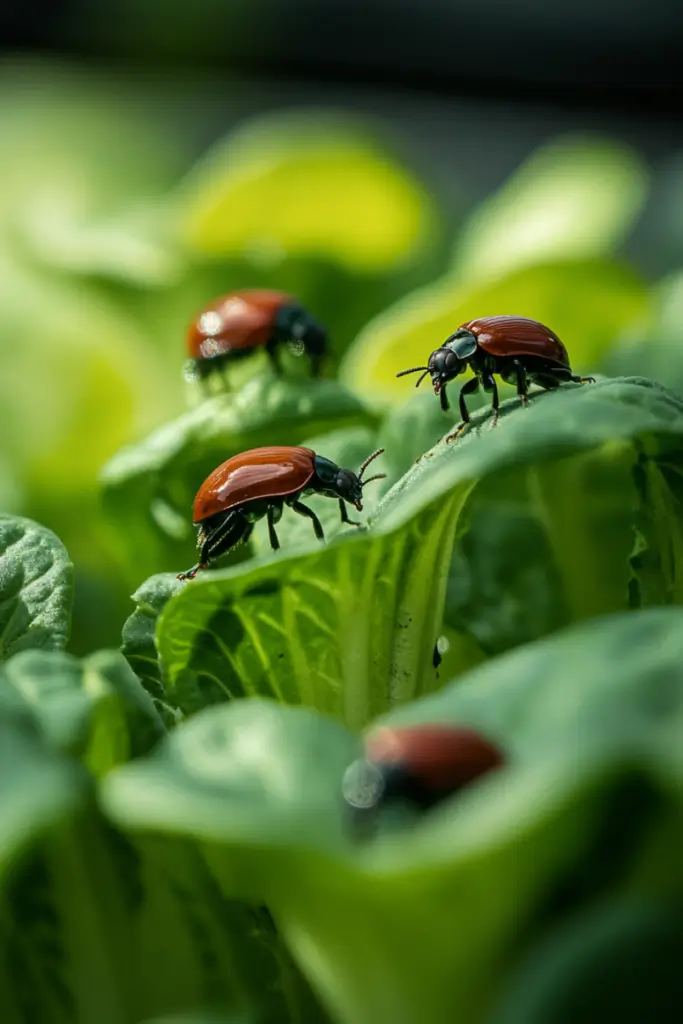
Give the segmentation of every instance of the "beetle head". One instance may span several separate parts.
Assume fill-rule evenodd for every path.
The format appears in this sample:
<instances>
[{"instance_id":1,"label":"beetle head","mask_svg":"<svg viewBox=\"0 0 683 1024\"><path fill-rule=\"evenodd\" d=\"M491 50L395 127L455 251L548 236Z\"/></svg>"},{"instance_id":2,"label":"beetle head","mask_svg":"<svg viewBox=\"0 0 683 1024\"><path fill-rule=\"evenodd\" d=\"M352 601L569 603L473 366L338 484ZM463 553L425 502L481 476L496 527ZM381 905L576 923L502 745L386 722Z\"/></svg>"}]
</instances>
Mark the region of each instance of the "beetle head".
<instances>
[{"instance_id":1,"label":"beetle head","mask_svg":"<svg viewBox=\"0 0 683 1024\"><path fill-rule=\"evenodd\" d=\"M335 489L337 494L345 500L356 507L357 511L362 511L362 483L359 478L353 471L341 468L338 472L335 483Z\"/></svg>"},{"instance_id":2,"label":"beetle head","mask_svg":"<svg viewBox=\"0 0 683 1024\"><path fill-rule=\"evenodd\" d=\"M477 341L475 335L462 328L446 340L442 346L432 352L429 358L427 366L414 367L396 374L398 377L408 374L423 371L416 383L417 388L425 378L430 375L435 394L439 394L443 387L466 370L469 361L477 349Z\"/></svg>"},{"instance_id":3,"label":"beetle head","mask_svg":"<svg viewBox=\"0 0 683 1024\"><path fill-rule=\"evenodd\" d=\"M449 346L444 346L431 353L428 363L428 371L431 377L434 393L438 395L443 386L455 378L464 371L467 365Z\"/></svg>"},{"instance_id":4,"label":"beetle head","mask_svg":"<svg viewBox=\"0 0 683 1024\"><path fill-rule=\"evenodd\" d=\"M282 308L278 313L276 321L276 326L282 337L287 340L294 354L300 354L305 352L314 359L320 360L327 352L327 334L325 330L303 307L296 305L289 305Z\"/></svg>"},{"instance_id":5,"label":"beetle head","mask_svg":"<svg viewBox=\"0 0 683 1024\"><path fill-rule=\"evenodd\" d=\"M428 363L428 368L432 381L435 394L439 394L443 386L465 371L471 358L475 353L477 346L476 336L470 332L461 328L444 342L442 346L431 354Z\"/></svg>"},{"instance_id":6,"label":"beetle head","mask_svg":"<svg viewBox=\"0 0 683 1024\"><path fill-rule=\"evenodd\" d=\"M302 326L301 335L301 340L306 350L310 356L315 357L322 358L325 354L327 350L327 334L324 328L316 321L309 316Z\"/></svg>"},{"instance_id":7,"label":"beetle head","mask_svg":"<svg viewBox=\"0 0 683 1024\"><path fill-rule=\"evenodd\" d=\"M353 505L358 511L362 511L362 489L368 483L378 479L384 478L387 474L377 474L367 479L363 480L363 473L372 460L384 452L384 449L378 449L367 458L357 474L348 469L340 468L330 461L319 456L315 458L316 471L319 479L324 486L324 493L341 498Z\"/></svg>"}]
</instances>

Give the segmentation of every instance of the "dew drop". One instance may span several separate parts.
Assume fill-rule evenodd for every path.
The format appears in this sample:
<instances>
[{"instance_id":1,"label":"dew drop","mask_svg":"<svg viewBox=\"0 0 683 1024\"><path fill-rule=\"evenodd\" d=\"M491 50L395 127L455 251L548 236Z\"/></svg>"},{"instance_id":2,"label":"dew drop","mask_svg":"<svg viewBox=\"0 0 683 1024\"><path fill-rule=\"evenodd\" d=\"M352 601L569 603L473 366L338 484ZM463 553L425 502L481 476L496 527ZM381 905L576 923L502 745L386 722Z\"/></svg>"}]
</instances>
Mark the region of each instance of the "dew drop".
<instances>
[{"instance_id":1,"label":"dew drop","mask_svg":"<svg viewBox=\"0 0 683 1024\"><path fill-rule=\"evenodd\" d=\"M373 807L378 801L384 789L384 782L382 774L376 766L365 760L361 759L354 762L347 768L342 781L342 794L347 803L353 807L363 809Z\"/></svg>"}]
</instances>

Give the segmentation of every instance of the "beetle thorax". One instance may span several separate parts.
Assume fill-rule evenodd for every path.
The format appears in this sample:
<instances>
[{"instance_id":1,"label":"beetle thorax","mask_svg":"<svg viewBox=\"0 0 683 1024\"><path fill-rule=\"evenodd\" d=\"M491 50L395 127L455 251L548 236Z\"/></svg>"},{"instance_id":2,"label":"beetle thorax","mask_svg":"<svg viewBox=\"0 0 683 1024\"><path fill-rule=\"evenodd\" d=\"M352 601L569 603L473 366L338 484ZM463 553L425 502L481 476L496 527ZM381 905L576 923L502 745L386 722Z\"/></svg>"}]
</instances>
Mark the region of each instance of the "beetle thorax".
<instances>
[{"instance_id":1,"label":"beetle thorax","mask_svg":"<svg viewBox=\"0 0 683 1024\"><path fill-rule=\"evenodd\" d=\"M445 342L443 347L452 351L457 358L465 364L475 355L478 345L477 338L471 331L461 328Z\"/></svg>"}]
</instances>

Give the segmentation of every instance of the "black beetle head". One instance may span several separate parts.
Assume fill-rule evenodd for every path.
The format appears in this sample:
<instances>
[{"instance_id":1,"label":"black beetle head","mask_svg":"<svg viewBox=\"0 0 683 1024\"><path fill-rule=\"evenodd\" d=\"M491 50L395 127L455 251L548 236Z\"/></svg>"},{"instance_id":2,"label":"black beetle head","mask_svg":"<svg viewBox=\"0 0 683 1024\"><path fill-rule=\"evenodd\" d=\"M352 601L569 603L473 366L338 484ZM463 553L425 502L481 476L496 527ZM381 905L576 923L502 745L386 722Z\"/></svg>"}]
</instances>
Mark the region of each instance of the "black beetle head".
<instances>
[{"instance_id":1,"label":"black beetle head","mask_svg":"<svg viewBox=\"0 0 683 1024\"><path fill-rule=\"evenodd\" d=\"M326 354L327 348L327 333L324 328L313 319L309 317L304 327L301 339L308 354L313 357L321 358Z\"/></svg>"},{"instance_id":2,"label":"black beetle head","mask_svg":"<svg viewBox=\"0 0 683 1024\"><path fill-rule=\"evenodd\" d=\"M372 460L384 452L384 449L378 449L367 458L357 474L350 470L338 467L335 463L320 456L315 457L316 473L323 487L323 493L341 498L353 505L358 511L362 511L362 489L368 483L378 479L384 478L385 474L378 474L364 480L363 475L365 470Z\"/></svg>"},{"instance_id":3,"label":"black beetle head","mask_svg":"<svg viewBox=\"0 0 683 1024\"><path fill-rule=\"evenodd\" d=\"M448 346L444 346L432 352L428 361L428 368L435 394L439 394L442 387L455 378L466 369L467 363L463 360Z\"/></svg>"},{"instance_id":4,"label":"black beetle head","mask_svg":"<svg viewBox=\"0 0 683 1024\"><path fill-rule=\"evenodd\" d=\"M465 371L470 360L477 348L476 336L469 331L461 328L454 334L438 349L431 354L428 365L435 393L438 394L443 386Z\"/></svg>"},{"instance_id":5,"label":"black beetle head","mask_svg":"<svg viewBox=\"0 0 683 1024\"><path fill-rule=\"evenodd\" d=\"M351 470L340 468L337 474L334 488L337 494L345 500L356 507L357 511L362 511L362 483L358 476Z\"/></svg>"},{"instance_id":6,"label":"black beetle head","mask_svg":"<svg viewBox=\"0 0 683 1024\"><path fill-rule=\"evenodd\" d=\"M286 305L279 310L276 320L276 327L282 338L287 341L294 354L301 354L305 351L315 362L320 362L327 353L327 334L324 328L302 307L298 305Z\"/></svg>"},{"instance_id":7,"label":"black beetle head","mask_svg":"<svg viewBox=\"0 0 683 1024\"><path fill-rule=\"evenodd\" d=\"M477 339L471 332L461 328L440 347L432 352L429 358L427 366L414 367L400 372L395 376L400 377L405 375L422 371L416 383L417 388L427 376L431 376L432 384L437 395L445 385L465 371L470 360L477 348Z\"/></svg>"}]
</instances>

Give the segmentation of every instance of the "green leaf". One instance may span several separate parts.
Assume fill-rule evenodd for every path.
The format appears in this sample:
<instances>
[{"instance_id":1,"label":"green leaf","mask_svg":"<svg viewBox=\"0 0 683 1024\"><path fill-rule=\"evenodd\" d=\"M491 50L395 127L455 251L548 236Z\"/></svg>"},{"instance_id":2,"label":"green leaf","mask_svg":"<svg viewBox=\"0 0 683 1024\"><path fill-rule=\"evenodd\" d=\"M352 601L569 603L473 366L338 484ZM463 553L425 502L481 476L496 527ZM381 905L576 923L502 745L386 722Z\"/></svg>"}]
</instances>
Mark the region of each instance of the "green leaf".
<instances>
[{"instance_id":1,"label":"green leaf","mask_svg":"<svg viewBox=\"0 0 683 1024\"><path fill-rule=\"evenodd\" d=\"M355 397L333 381L278 379L267 373L249 380L238 392L209 399L139 444L124 449L106 466L102 474L105 507L114 526L125 524L118 541L136 575L175 570L176 574L193 561L195 538L192 523L192 504L198 487L215 467L238 452L273 442L278 436L290 444L297 444L310 433L323 433L334 428L372 423L372 417Z\"/></svg>"},{"instance_id":2,"label":"green leaf","mask_svg":"<svg viewBox=\"0 0 683 1024\"><path fill-rule=\"evenodd\" d=\"M183 165L182 135L166 133L151 109L146 116L139 92L122 82L106 83L101 78L40 63L7 63L2 69L0 113L0 234L18 238L29 258L59 271L84 275L98 274L138 285L153 286L170 281L178 270L176 256L147 222L144 203L170 186ZM117 147L110 146L113 135L117 138Z\"/></svg>"},{"instance_id":3,"label":"green leaf","mask_svg":"<svg viewBox=\"0 0 683 1024\"><path fill-rule=\"evenodd\" d=\"M660 586L659 594L639 594L632 580L634 568L631 558L637 524L646 506L635 484L640 445L607 441L587 452L499 472L483 480L470 506L468 530L450 565L446 618L450 625L469 632L489 655L554 631L566 622L642 603L668 603L683 598L677 574L683 566L680 559L669 582L666 567L657 557L653 575ZM677 545L681 522L674 507L657 517L658 531L652 539L657 546ZM670 500L674 501L656 463L642 455L642 460Z\"/></svg>"},{"instance_id":4,"label":"green leaf","mask_svg":"<svg viewBox=\"0 0 683 1024\"><path fill-rule=\"evenodd\" d=\"M55 505L59 511L70 500L72 517L81 512L84 496L92 494L96 477L103 463L132 436L140 436L172 413L182 392L180 370L165 353L149 345L136 319L101 289L18 262L0 246L0 334L5 340L5 372L0 380L0 400L6 420L13 427L0 437L0 450L16 474L19 483L37 505ZM51 310L38 330L25 330L38 306ZM11 344L11 339L22 337L22 344Z\"/></svg>"},{"instance_id":5,"label":"green leaf","mask_svg":"<svg viewBox=\"0 0 683 1024\"><path fill-rule=\"evenodd\" d=\"M0 689L11 687L20 694L50 745L80 758L95 775L102 775L116 765L148 751L165 731L151 700L123 657L116 652L102 651L81 661L62 652L26 651L8 661L0 674Z\"/></svg>"},{"instance_id":6,"label":"green leaf","mask_svg":"<svg viewBox=\"0 0 683 1024\"><path fill-rule=\"evenodd\" d=\"M481 729L507 751L507 764L409 827L396 825L365 844L355 843L340 798L344 768L358 755L359 741L333 722L306 710L254 699L205 710L179 727L150 758L109 774L102 787L104 806L115 822L127 828L196 838L227 895L265 898L297 959L335 1017L361 1024L384 1019L429 1024L478 1019L507 983L508 968L550 927L618 892L680 900L683 890L678 854L683 805L683 762L680 751L683 697L679 666L683 652L683 609L657 609L592 621L488 663L445 689L380 720L391 723L451 721Z\"/></svg>"},{"instance_id":7,"label":"green leaf","mask_svg":"<svg viewBox=\"0 0 683 1024\"><path fill-rule=\"evenodd\" d=\"M290 111L254 120L214 148L182 184L174 200L183 238L191 250L211 256L251 255L255 262L279 262L287 256L303 255L329 259L359 274L390 270L417 257L431 239L435 230L434 212L428 197L418 182L383 151L364 126L327 111Z\"/></svg>"},{"instance_id":8,"label":"green leaf","mask_svg":"<svg viewBox=\"0 0 683 1024\"><path fill-rule=\"evenodd\" d=\"M625 608L681 602L681 486L674 468L681 460L679 402L655 386L613 381L566 393L543 405L543 421L511 420L521 432L509 436L508 454L487 465L478 442L462 440L457 446L463 454L480 452L480 482L469 503L460 543L456 546L449 577L445 620L460 633L465 650L472 642L491 655L546 634L571 621ZM491 454L503 437L496 430L485 442ZM434 466L439 458L448 458L442 445L434 451Z\"/></svg>"},{"instance_id":9,"label":"green leaf","mask_svg":"<svg viewBox=\"0 0 683 1024\"><path fill-rule=\"evenodd\" d=\"M18 858L48 830L73 813L83 801L85 794L85 777L79 768L46 748L29 722L8 711L3 700L0 715L0 770L4 783L0 790L0 877L4 881L8 872L15 867Z\"/></svg>"},{"instance_id":10,"label":"green leaf","mask_svg":"<svg viewBox=\"0 0 683 1024\"><path fill-rule=\"evenodd\" d=\"M71 616L73 581L73 569L67 553L61 542L51 531L28 519L0 514L0 659L5 660L20 651L33 648L57 650L65 646L69 636Z\"/></svg>"},{"instance_id":11,"label":"green leaf","mask_svg":"<svg viewBox=\"0 0 683 1024\"><path fill-rule=\"evenodd\" d=\"M490 430L490 414L476 414L473 427L455 444L441 443L421 457L380 502L365 531L345 531L323 549L314 539L230 570L206 571L167 602L157 624L157 643L169 698L186 714L232 697L261 695L314 707L358 728L390 707L440 687L432 662L434 644L441 631L448 576L455 547L447 610L452 658L461 668L573 621L649 603L680 603L683 598L683 523L667 465L680 465L683 454L683 403L650 382L633 379L567 387L552 395L535 394L527 409L519 412L517 399L504 404L498 429ZM649 557L633 558L637 534L645 539ZM656 502L639 480L644 472L659 493Z\"/></svg>"},{"instance_id":12,"label":"green leaf","mask_svg":"<svg viewBox=\"0 0 683 1024\"><path fill-rule=\"evenodd\" d=\"M44 195L24 215L23 231L33 256L59 271L84 277L96 276L111 279L126 286L166 289L180 281L186 271L183 258L164 237L163 221L153 208L131 206L91 222L83 209L80 198Z\"/></svg>"},{"instance_id":13,"label":"green leaf","mask_svg":"<svg viewBox=\"0 0 683 1024\"><path fill-rule=\"evenodd\" d=\"M609 753L614 746L630 743L678 773L677 785L683 783L682 763L677 737L683 724L683 686L673 668L683 654L683 608L657 608L606 616L583 622L484 663L437 692L405 708L397 708L381 720L393 725L436 721L466 723L503 744L514 760L551 756L559 744L574 749L580 738L582 748L603 747Z\"/></svg>"},{"instance_id":14,"label":"green leaf","mask_svg":"<svg viewBox=\"0 0 683 1024\"><path fill-rule=\"evenodd\" d=\"M585 375L597 369L606 352L625 331L641 325L648 313L649 297L643 280L632 270L615 262L595 259L546 263L511 269L509 273L490 280L458 283L448 276L405 297L369 322L346 353L340 372L341 380L369 402L395 403L409 399L412 379L396 378L397 373L412 366L425 365L431 351L438 347L458 326L474 318L501 313L531 317L546 324L559 334L567 348L575 371Z\"/></svg>"},{"instance_id":15,"label":"green leaf","mask_svg":"<svg viewBox=\"0 0 683 1024\"><path fill-rule=\"evenodd\" d=\"M92 804L85 774L75 763L60 759L39 743L29 723L24 723L1 701L0 719L0 759L4 782L0 796L0 879L2 883L0 918L0 1010L3 1020L99 1020L120 1024L195 1006L258 1007L261 1024L299 1024L322 1021L310 991L292 963L266 912L258 905L224 899L198 850L190 843L146 836L133 843L101 819Z\"/></svg>"},{"instance_id":16,"label":"green leaf","mask_svg":"<svg viewBox=\"0 0 683 1024\"><path fill-rule=\"evenodd\" d=\"M0 336L3 342L4 373L0 379L0 404L7 427L0 439L0 461L6 462L26 500L21 509L58 509L66 520L79 518L81 534L91 537L96 525L85 523L94 479L104 461L133 436L138 436L168 416L182 390L179 374L166 354L156 353L147 342L148 335L124 307L125 287L110 291L82 277L97 275L145 286L167 276L168 254L153 240L139 206L170 185L184 161L179 138L166 138L152 109L146 117L140 90L45 63L10 61L0 69ZM36 309L49 311L37 326ZM63 532L75 557L76 553L68 529Z\"/></svg>"},{"instance_id":17,"label":"green leaf","mask_svg":"<svg viewBox=\"0 0 683 1024\"><path fill-rule=\"evenodd\" d=\"M340 802L330 798L330 779L340 780L345 768L360 750L359 740L338 723L303 709L282 707L271 701L251 700L205 710L181 725L162 743L154 757L137 762L133 770L116 772L100 786L104 808L117 820L124 819L126 827L138 828L145 819L148 829L191 834L200 841L230 837L235 841L249 844L257 838L265 846L275 843L303 850L313 848L321 852L352 849L345 834ZM259 881L254 895L262 895L259 863L233 883L249 893L254 877ZM175 805L170 797L173 787L178 786ZM220 816L214 817L213 809L221 807Z\"/></svg>"},{"instance_id":18,"label":"green leaf","mask_svg":"<svg viewBox=\"0 0 683 1024\"><path fill-rule=\"evenodd\" d=\"M210 1012L191 1012L175 1014L146 1020L140 1024L260 1024L260 1016L245 1013L239 1013L227 1015Z\"/></svg>"},{"instance_id":19,"label":"green leaf","mask_svg":"<svg viewBox=\"0 0 683 1024\"><path fill-rule=\"evenodd\" d=\"M388 471L388 482L395 483L432 448L443 438L445 432L451 423L455 426L459 422L457 409L445 414L432 393L415 393L408 401L390 410L382 422L377 439L378 445L386 449L382 459L382 469Z\"/></svg>"},{"instance_id":20,"label":"green leaf","mask_svg":"<svg viewBox=\"0 0 683 1024\"><path fill-rule=\"evenodd\" d=\"M654 285L651 291L651 313L643 330L627 334L622 341L603 361L603 371L615 375L643 374L655 380L683 396L683 273L680 269L667 275Z\"/></svg>"},{"instance_id":21,"label":"green leaf","mask_svg":"<svg viewBox=\"0 0 683 1024\"><path fill-rule=\"evenodd\" d=\"M173 574L160 574L150 578L131 596L136 605L135 610L125 622L122 633L122 652L150 696L166 725L175 724L180 713L169 705L162 678L155 641L155 630L158 617L169 598L181 589L182 585Z\"/></svg>"},{"instance_id":22,"label":"green leaf","mask_svg":"<svg viewBox=\"0 0 683 1024\"><path fill-rule=\"evenodd\" d=\"M483 203L468 220L456 242L454 268L461 278L480 280L509 272L522 266L560 259L588 259L610 254L623 240L643 206L648 194L648 174L642 162L633 150L616 142L568 136L554 141L533 153L499 190Z\"/></svg>"},{"instance_id":23,"label":"green leaf","mask_svg":"<svg viewBox=\"0 0 683 1024\"><path fill-rule=\"evenodd\" d=\"M673 1019L683 1015L683 984L679 967L683 940L683 920L675 911L654 901L626 900L604 907L596 908L545 937L524 960L512 981L510 989L490 1018L492 1024L604 1024L639 1024L648 1019Z\"/></svg>"},{"instance_id":24,"label":"green leaf","mask_svg":"<svg viewBox=\"0 0 683 1024\"><path fill-rule=\"evenodd\" d=\"M284 1022L282 991L273 989L279 963L260 934L258 909L224 899L198 853L191 844L142 838L134 844L112 829L90 806L87 813L50 831L28 858L14 868L11 885L3 895L3 925L9 944L2 961L6 968L1 997L12 996L22 1011L20 1019L104 1021L120 1024L208 1003L228 1010L250 1004L258 1005L267 1024Z\"/></svg>"},{"instance_id":25,"label":"green leaf","mask_svg":"<svg viewBox=\"0 0 683 1024\"><path fill-rule=\"evenodd\" d=\"M672 601L680 603L683 597L678 569L682 558L680 528L671 531L670 524L679 524L683 499L683 478L676 460L666 457L659 459L649 459L641 455L634 471L634 481L640 498L639 515L636 522L634 549L630 559L632 571L629 587L631 604L635 606L666 604Z\"/></svg>"}]
</instances>

